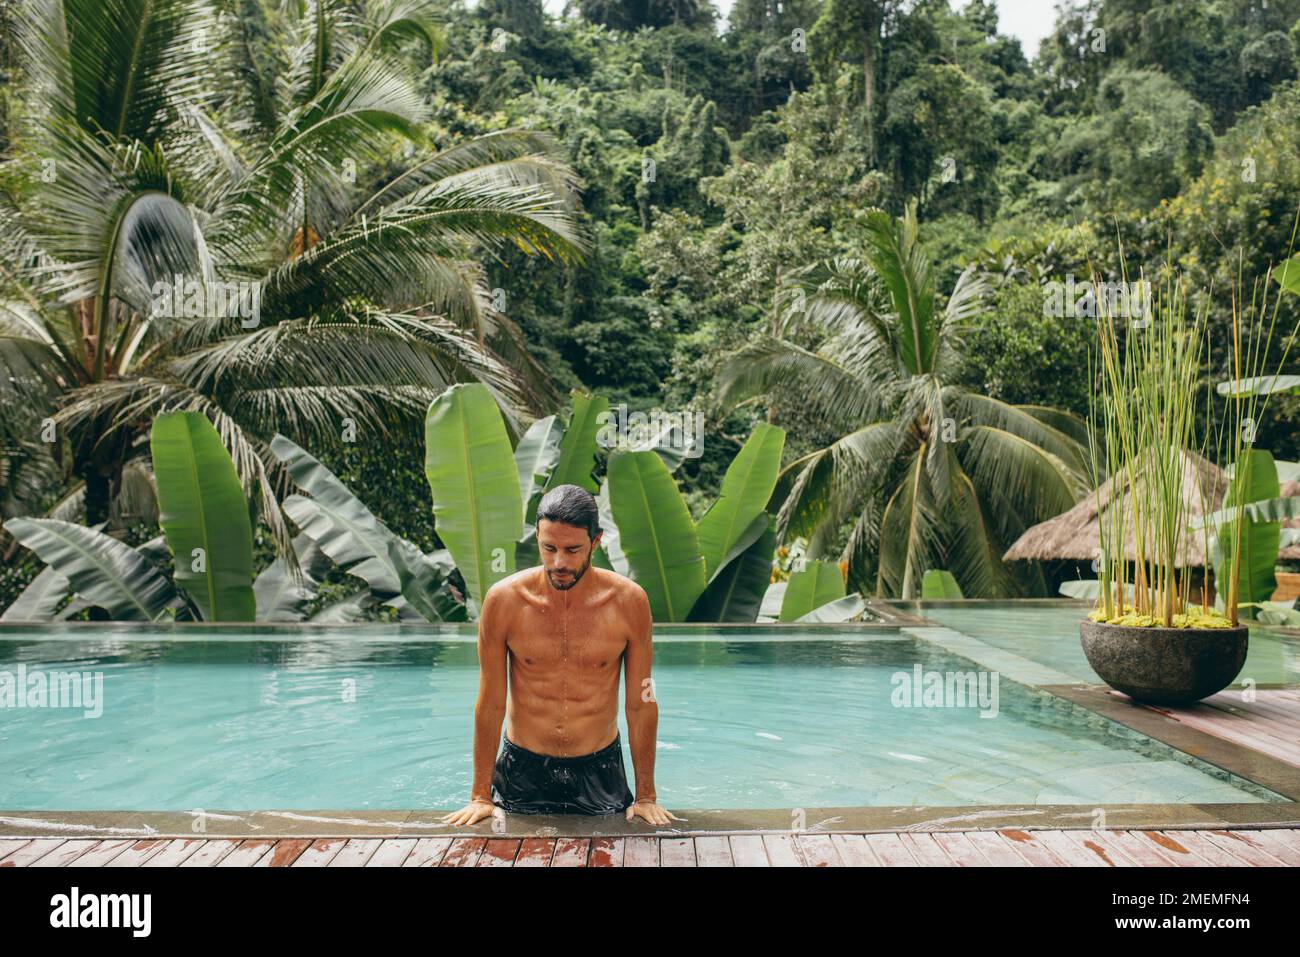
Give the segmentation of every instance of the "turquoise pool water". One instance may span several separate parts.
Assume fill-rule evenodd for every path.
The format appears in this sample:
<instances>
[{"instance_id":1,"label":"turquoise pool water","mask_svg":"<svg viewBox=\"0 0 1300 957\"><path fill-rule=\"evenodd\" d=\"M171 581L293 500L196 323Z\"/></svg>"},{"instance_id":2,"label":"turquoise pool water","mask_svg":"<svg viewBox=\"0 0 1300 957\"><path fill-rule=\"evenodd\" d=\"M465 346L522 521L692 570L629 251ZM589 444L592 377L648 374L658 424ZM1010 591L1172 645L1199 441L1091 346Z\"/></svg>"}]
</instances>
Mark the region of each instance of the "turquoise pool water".
<instances>
[{"instance_id":1,"label":"turquoise pool water","mask_svg":"<svg viewBox=\"0 0 1300 957\"><path fill-rule=\"evenodd\" d=\"M920 613L929 621L946 626L985 643L1014 653L1088 683L1103 683L1088 664L1079 641L1079 622L1089 609L1078 606L1028 602L1014 604L925 605ZM1300 687L1300 640L1262 626L1253 626L1250 631L1247 659L1233 687L1240 687L1247 678L1260 686Z\"/></svg>"},{"instance_id":2,"label":"turquoise pool water","mask_svg":"<svg viewBox=\"0 0 1300 957\"><path fill-rule=\"evenodd\" d=\"M473 702L477 685L476 646L464 637L365 635L346 630L284 640L266 636L179 640L122 632L49 640L0 635L0 672L81 671L103 674L102 715L87 719L82 708L0 708L0 810L414 809L459 807L469 792ZM660 710L655 781L662 802L677 808L776 808L901 805L1199 803L1272 801L1283 798L1059 699L999 678L996 705L941 707L901 706L902 675L970 671L971 663L897 631L827 632L820 638L757 628L745 631L676 633L656 645L655 674Z\"/></svg>"}]
</instances>

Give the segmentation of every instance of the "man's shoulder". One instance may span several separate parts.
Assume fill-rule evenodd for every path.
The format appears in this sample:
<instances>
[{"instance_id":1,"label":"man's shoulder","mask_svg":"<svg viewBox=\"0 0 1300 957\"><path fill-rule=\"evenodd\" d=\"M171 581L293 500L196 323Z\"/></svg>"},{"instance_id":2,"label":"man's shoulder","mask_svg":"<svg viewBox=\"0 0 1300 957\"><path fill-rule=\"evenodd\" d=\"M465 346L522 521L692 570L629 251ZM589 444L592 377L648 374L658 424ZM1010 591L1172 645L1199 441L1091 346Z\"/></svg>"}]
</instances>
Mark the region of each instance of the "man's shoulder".
<instances>
[{"instance_id":1,"label":"man's shoulder","mask_svg":"<svg viewBox=\"0 0 1300 957\"><path fill-rule=\"evenodd\" d=\"M649 608L648 597L643 587L632 579L613 571L605 569L592 569L601 572L601 582L611 590L618 602L630 608Z\"/></svg>"},{"instance_id":2,"label":"man's shoulder","mask_svg":"<svg viewBox=\"0 0 1300 957\"><path fill-rule=\"evenodd\" d=\"M533 589L537 583L541 566L533 566L515 572L497 581L490 586L484 596L484 603L493 598L505 598L516 597L526 591Z\"/></svg>"}]
</instances>

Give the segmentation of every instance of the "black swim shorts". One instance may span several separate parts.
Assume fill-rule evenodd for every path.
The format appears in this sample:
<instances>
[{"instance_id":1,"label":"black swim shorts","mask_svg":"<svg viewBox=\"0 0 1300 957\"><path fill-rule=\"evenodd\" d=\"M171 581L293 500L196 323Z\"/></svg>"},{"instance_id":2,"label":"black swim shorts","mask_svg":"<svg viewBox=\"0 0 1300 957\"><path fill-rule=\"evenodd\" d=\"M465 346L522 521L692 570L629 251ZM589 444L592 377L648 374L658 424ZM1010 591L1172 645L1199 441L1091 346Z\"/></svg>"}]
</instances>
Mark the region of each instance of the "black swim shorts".
<instances>
[{"instance_id":1,"label":"black swim shorts","mask_svg":"<svg viewBox=\"0 0 1300 957\"><path fill-rule=\"evenodd\" d=\"M617 733L611 744L591 754L574 757L559 757L540 754L522 748L505 738L503 748L495 764L492 781L492 801L508 812L524 814L607 814L625 810L634 802L625 774L620 737Z\"/></svg>"}]
</instances>

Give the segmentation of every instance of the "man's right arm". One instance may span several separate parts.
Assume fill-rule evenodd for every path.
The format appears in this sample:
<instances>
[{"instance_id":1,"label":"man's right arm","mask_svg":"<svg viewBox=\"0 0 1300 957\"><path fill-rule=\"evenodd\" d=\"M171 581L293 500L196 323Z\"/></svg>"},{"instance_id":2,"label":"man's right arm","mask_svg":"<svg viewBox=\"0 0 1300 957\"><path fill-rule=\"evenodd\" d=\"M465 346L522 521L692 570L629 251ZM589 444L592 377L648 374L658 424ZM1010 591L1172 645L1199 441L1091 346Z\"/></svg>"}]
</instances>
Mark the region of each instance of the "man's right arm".
<instances>
[{"instance_id":1,"label":"man's right arm","mask_svg":"<svg viewBox=\"0 0 1300 957\"><path fill-rule=\"evenodd\" d=\"M480 672L479 689L474 711L474 770L471 800L491 801L491 781L507 707L507 688L506 639L502 587L494 584L485 596L479 619L478 638L478 653Z\"/></svg>"},{"instance_id":2,"label":"man's right arm","mask_svg":"<svg viewBox=\"0 0 1300 957\"><path fill-rule=\"evenodd\" d=\"M506 639L509 627L508 610L510 604L503 592L504 585L498 583L490 588L484 598L478 621L478 653L480 672L479 689L474 712L473 775L470 803L460 810L444 816L443 821L456 826L472 825L492 814L491 782L501 731L507 708L507 690Z\"/></svg>"}]
</instances>

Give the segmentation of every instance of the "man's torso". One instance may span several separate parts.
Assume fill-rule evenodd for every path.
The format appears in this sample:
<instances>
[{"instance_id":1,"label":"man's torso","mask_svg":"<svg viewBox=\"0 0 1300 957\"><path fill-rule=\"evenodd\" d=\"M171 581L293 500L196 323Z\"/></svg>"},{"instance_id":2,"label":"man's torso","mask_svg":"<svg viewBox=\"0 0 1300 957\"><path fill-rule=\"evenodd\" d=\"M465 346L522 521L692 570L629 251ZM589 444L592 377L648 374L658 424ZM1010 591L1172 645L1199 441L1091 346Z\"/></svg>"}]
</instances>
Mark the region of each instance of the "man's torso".
<instances>
[{"instance_id":1,"label":"man's torso","mask_svg":"<svg viewBox=\"0 0 1300 957\"><path fill-rule=\"evenodd\" d=\"M570 757L589 754L610 745L617 733L617 709L621 667L629 635L618 575L590 566L582 582L584 599L550 587L540 567L522 572L511 581L511 596L516 608L506 639L509 664L509 686L505 735L518 746L540 754Z\"/></svg>"}]
</instances>

